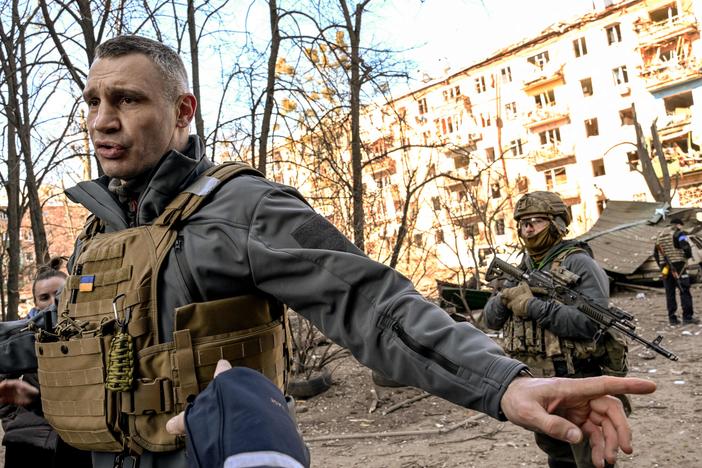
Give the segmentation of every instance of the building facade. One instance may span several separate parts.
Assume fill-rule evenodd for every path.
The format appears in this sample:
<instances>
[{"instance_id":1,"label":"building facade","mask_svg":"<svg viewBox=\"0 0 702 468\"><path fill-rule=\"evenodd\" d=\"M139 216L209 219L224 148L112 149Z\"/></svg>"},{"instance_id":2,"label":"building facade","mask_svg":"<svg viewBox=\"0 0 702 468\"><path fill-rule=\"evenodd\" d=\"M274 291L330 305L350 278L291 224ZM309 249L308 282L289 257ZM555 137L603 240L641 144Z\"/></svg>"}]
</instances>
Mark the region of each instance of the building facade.
<instances>
[{"instance_id":1,"label":"building facade","mask_svg":"<svg viewBox=\"0 0 702 468\"><path fill-rule=\"evenodd\" d=\"M404 194L413 186L408 181L413 174L414 186L426 182L412 200L413 219L411 241L434 250L439 264L459 278L458 270L484 264L493 252L508 255L519 245L511 212L519 195L532 190L551 190L561 194L572 214L571 234L587 232L610 200L655 201L643 177L634 120L640 123L649 153L656 154L651 128L654 122L674 190L673 206L699 205L702 200L702 104L702 66L702 53L698 23L700 1L632 0L606 3L574 21L556 24L540 34L499 51L480 62L417 88L366 116L365 125L371 163L366 180L369 193L384 190L388 224L397 224ZM661 165L654 159L653 170L662 178Z\"/></svg>"}]
</instances>

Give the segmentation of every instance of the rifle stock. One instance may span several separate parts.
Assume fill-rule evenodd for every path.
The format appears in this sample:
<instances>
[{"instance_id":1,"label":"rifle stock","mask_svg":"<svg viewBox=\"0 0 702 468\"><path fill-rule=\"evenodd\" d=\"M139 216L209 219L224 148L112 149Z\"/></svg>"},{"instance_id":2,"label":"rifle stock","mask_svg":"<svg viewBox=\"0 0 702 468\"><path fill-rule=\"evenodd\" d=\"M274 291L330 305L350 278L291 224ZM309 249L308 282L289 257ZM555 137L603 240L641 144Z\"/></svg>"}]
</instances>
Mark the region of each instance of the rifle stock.
<instances>
[{"instance_id":1,"label":"rifle stock","mask_svg":"<svg viewBox=\"0 0 702 468\"><path fill-rule=\"evenodd\" d=\"M678 361L678 356L660 345L663 337L659 335L651 342L635 333L634 316L627 312L614 306L605 307L599 304L592 299L569 287L568 283L552 273L538 270L530 272L524 271L496 257L491 263L486 274L486 278L496 278L505 275L517 281L526 281L531 288L538 288L547 291L549 298L576 308L598 324L600 329L593 339L597 340L605 330L613 330L635 341L673 361Z\"/></svg>"}]
</instances>

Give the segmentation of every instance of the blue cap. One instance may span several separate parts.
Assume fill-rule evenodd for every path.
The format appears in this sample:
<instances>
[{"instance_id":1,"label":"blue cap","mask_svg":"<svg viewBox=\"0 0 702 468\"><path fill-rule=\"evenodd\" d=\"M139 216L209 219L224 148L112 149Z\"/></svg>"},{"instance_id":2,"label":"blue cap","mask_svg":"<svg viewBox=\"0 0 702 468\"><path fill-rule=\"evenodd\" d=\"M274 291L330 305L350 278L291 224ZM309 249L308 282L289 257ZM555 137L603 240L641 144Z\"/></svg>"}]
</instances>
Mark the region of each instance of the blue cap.
<instances>
[{"instance_id":1,"label":"blue cap","mask_svg":"<svg viewBox=\"0 0 702 468\"><path fill-rule=\"evenodd\" d=\"M215 467L236 468L308 468L310 463L308 450L289 411L285 397L273 383L259 372L243 367L236 367L219 374L197 398L186 408L185 417L188 438L187 447L189 466L193 468L211 468Z\"/></svg>"}]
</instances>

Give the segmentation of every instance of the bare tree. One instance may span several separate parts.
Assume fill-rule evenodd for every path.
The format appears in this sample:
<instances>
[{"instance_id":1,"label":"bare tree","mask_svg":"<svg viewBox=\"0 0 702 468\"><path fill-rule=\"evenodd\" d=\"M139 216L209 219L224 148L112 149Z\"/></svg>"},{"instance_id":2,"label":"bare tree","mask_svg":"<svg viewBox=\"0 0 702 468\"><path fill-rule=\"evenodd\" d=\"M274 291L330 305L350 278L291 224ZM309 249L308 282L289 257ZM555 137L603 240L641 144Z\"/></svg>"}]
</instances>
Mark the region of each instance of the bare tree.
<instances>
[{"instance_id":1,"label":"bare tree","mask_svg":"<svg viewBox=\"0 0 702 468\"><path fill-rule=\"evenodd\" d=\"M653 149L658 160L661 171L661 179L656 173L651 156L648 149L648 144L638 121L634 105L632 103L632 108L634 123L636 134L636 144L638 157L641 164L641 173L654 199L659 202L669 203L672 197L671 188L671 178L668 170L667 163L659 138L655 119L651 126L652 143Z\"/></svg>"}]
</instances>

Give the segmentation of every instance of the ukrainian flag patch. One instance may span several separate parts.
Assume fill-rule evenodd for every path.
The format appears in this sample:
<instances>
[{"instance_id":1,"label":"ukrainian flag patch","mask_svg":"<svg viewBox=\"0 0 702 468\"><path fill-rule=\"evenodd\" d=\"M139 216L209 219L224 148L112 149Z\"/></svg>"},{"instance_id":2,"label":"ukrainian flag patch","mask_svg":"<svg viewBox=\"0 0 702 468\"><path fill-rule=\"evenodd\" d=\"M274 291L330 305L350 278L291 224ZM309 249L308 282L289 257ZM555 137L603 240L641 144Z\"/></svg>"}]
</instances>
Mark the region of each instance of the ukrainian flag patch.
<instances>
[{"instance_id":1,"label":"ukrainian flag patch","mask_svg":"<svg viewBox=\"0 0 702 468\"><path fill-rule=\"evenodd\" d=\"M85 275L80 277L79 288L79 292L89 292L93 291L94 287L95 275Z\"/></svg>"}]
</instances>

